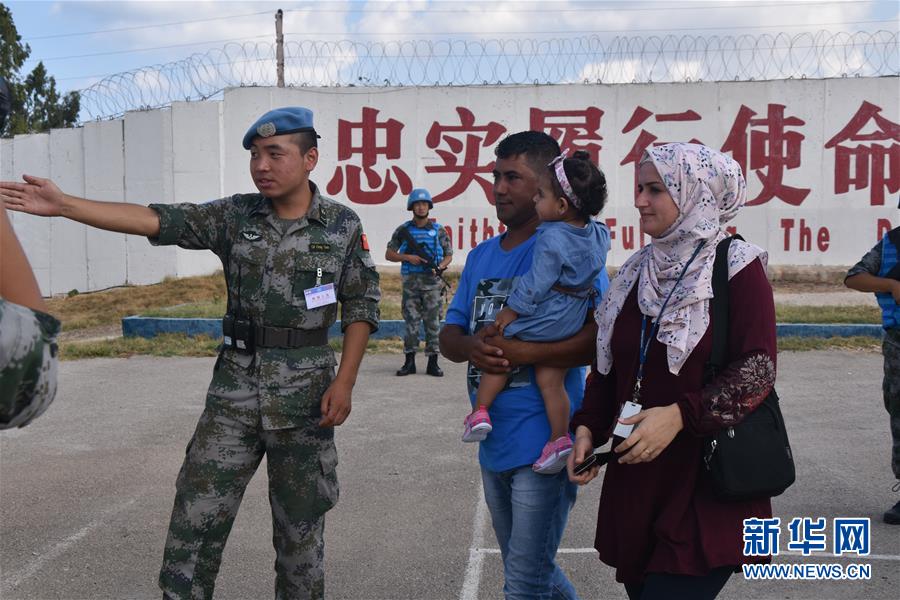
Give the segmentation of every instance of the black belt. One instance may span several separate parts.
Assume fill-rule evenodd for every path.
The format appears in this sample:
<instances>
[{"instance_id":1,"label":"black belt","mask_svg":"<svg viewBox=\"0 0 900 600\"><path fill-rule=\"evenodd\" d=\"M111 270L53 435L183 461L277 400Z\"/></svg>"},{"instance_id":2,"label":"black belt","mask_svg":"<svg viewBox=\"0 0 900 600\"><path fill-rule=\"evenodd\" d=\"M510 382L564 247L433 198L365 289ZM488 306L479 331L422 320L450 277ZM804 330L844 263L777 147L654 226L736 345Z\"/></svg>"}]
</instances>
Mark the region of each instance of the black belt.
<instances>
[{"instance_id":1,"label":"black belt","mask_svg":"<svg viewBox=\"0 0 900 600\"><path fill-rule=\"evenodd\" d=\"M595 287L579 288L570 288L555 284L550 288L555 291L581 299L590 299L597 295L597 291Z\"/></svg>"},{"instance_id":2,"label":"black belt","mask_svg":"<svg viewBox=\"0 0 900 600\"><path fill-rule=\"evenodd\" d=\"M263 326L255 326L255 342L257 347L297 348L315 346L323 346L328 344L328 328L310 329L303 329Z\"/></svg>"}]
</instances>

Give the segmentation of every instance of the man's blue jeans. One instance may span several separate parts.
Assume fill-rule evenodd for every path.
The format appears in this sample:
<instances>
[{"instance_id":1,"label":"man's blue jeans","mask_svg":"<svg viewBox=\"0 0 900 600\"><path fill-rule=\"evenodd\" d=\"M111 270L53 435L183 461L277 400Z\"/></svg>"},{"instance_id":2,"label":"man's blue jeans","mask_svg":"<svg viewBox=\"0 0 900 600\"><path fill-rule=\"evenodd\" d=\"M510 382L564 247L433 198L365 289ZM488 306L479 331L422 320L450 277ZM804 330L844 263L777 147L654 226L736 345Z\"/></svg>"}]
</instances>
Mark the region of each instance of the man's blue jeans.
<instances>
[{"instance_id":1,"label":"man's blue jeans","mask_svg":"<svg viewBox=\"0 0 900 600\"><path fill-rule=\"evenodd\" d=\"M486 503L491 514L493 526L502 555L505 581L504 592L507 599L557 599L574 600L578 597L574 588L554 560L567 520L569 512L576 499L576 486L569 481L565 470L556 475L535 474L529 466L502 472L494 472L481 468Z\"/></svg>"}]
</instances>

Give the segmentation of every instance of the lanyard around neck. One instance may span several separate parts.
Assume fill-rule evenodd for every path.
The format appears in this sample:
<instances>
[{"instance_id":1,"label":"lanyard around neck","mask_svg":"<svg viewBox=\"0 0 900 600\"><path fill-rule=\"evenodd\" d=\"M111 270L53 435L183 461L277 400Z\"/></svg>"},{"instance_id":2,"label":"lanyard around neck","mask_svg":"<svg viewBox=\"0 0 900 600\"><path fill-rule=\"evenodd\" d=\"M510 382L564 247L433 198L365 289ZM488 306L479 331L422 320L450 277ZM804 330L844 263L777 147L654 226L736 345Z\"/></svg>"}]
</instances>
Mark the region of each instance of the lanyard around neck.
<instances>
[{"instance_id":1,"label":"lanyard around neck","mask_svg":"<svg viewBox=\"0 0 900 600\"><path fill-rule=\"evenodd\" d=\"M655 321L651 322L649 334L647 336L647 325L649 318L647 315L642 315L642 322L640 343L639 350L639 363L633 396L635 403L639 397L641 383L644 372L644 368L650 343L657 333L662 316L675 290L683 278L689 266L696 257L705 244L706 240L702 240L697 246L689 259L685 265L676 281L666 298Z\"/></svg>"}]
</instances>

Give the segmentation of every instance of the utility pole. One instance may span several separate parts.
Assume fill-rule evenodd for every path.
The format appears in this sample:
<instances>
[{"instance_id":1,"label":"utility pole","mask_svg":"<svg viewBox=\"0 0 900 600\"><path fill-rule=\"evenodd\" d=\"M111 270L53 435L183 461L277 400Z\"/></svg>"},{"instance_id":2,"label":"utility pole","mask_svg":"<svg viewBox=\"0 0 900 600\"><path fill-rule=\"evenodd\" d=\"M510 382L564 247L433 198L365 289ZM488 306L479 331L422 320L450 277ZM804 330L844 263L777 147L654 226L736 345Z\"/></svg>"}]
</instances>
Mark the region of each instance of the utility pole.
<instances>
[{"instance_id":1,"label":"utility pole","mask_svg":"<svg viewBox=\"0 0 900 600\"><path fill-rule=\"evenodd\" d=\"M284 42L282 26L283 22L283 11L279 8L275 15L276 27L276 55L277 77L277 87L281 88L285 87L284 74L284 53L283 46Z\"/></svg>"}]
</instances>

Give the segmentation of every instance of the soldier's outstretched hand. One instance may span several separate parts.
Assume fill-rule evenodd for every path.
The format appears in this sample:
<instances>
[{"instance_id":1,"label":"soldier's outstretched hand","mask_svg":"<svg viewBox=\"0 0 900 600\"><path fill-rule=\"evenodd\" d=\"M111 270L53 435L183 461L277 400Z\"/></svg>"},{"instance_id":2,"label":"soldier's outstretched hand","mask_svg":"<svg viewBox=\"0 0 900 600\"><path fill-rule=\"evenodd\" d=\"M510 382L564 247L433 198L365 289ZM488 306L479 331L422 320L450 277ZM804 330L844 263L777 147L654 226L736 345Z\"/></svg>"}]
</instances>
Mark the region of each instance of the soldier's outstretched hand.
<instances>
[{"instance_id":1,"label":"soldier's outstretched hand","mask_svg":"<svg viewBox=\"0 0 900 600\"><path fill-rule=\"evenodd\" d=\"M65 195L51 180L27 175L22 175L25 183L0 181L0 199L7 208L15 211L44 216L60 216Z\"/></svg>"}]
</instances>

